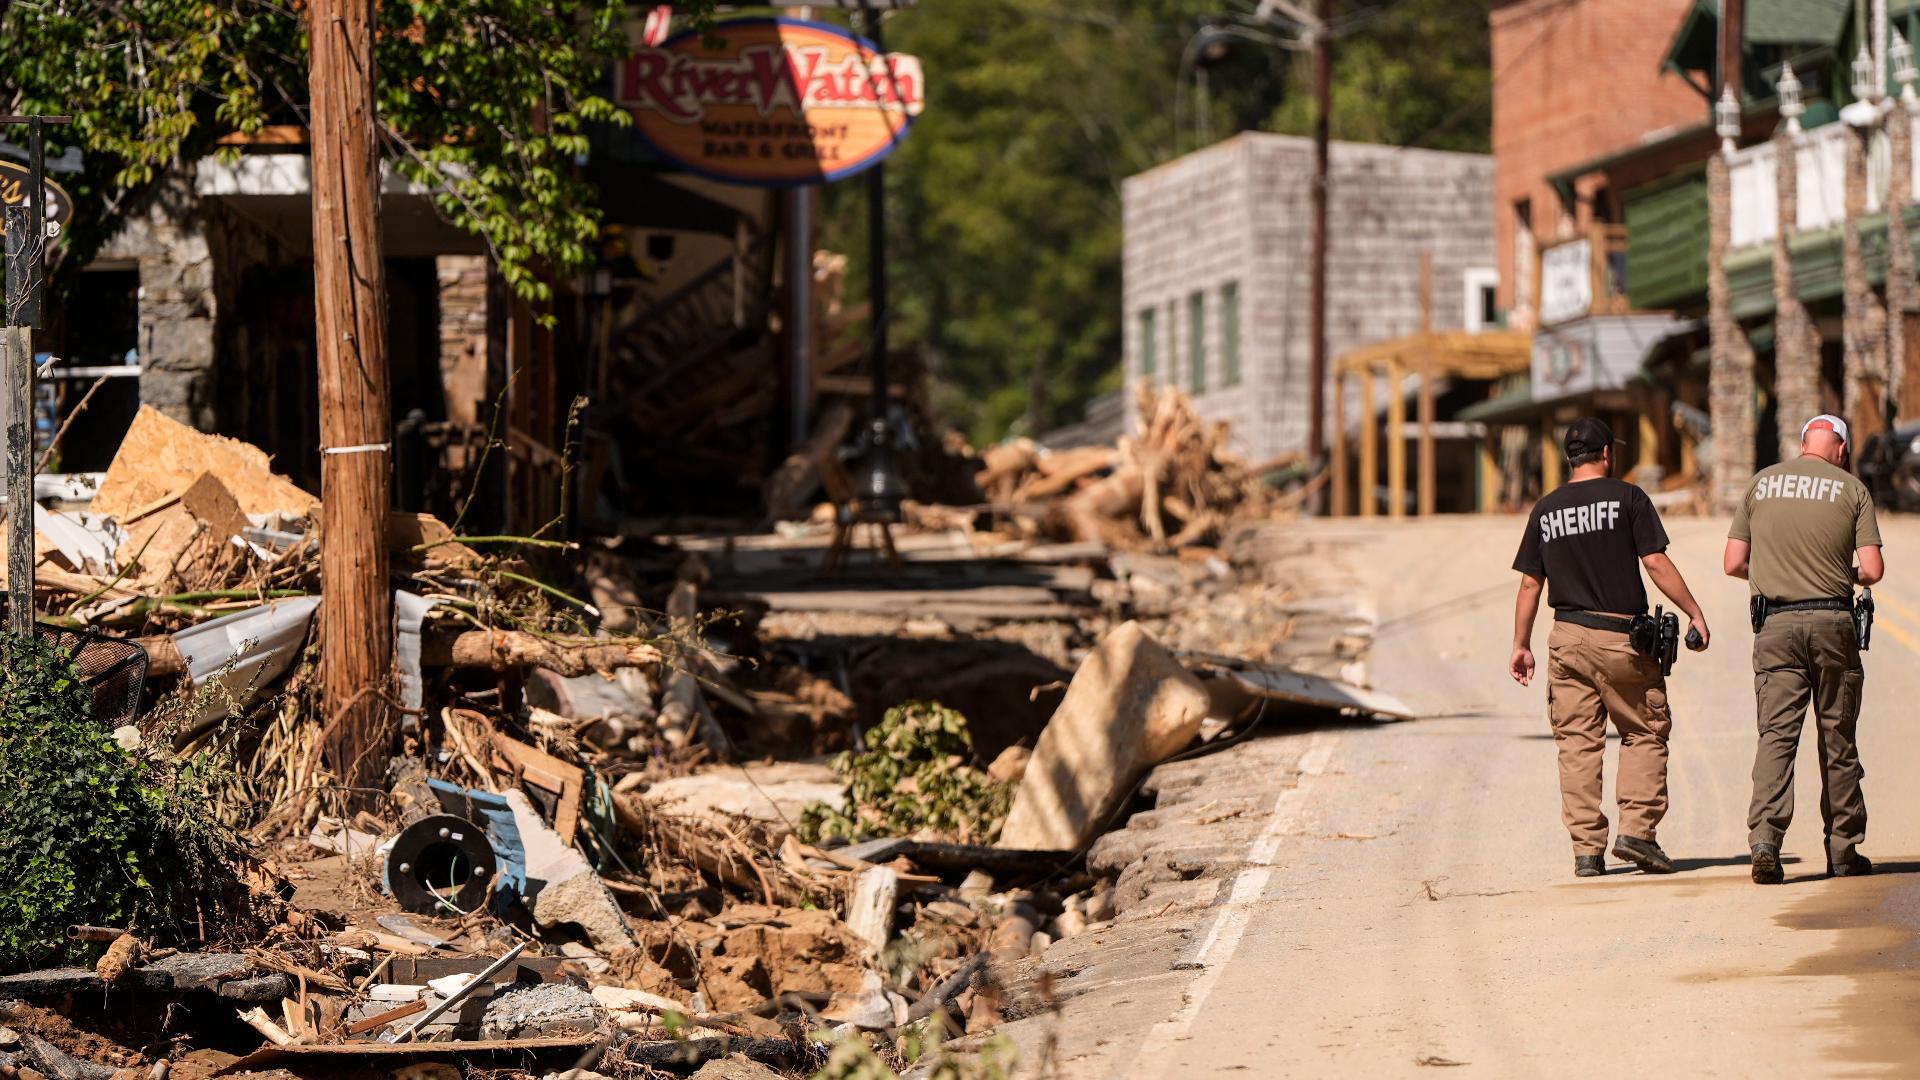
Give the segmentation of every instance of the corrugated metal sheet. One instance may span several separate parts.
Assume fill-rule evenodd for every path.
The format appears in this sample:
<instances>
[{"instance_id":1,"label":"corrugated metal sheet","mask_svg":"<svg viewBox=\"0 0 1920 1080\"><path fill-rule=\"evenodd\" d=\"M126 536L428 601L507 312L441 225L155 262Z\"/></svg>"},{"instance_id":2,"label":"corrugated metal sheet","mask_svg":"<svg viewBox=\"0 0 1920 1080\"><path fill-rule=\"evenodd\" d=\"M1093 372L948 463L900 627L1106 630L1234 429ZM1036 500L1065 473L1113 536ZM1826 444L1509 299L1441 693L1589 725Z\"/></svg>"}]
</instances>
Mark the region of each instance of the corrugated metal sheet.
<instances>
[{"instance_id":1,"label":"corrugated metal sheet","mask_svg":"<svg viewBox=\"0 0 1920 1080\"><path fill-rule=\"evenodd\" d=\"M1630 304L1637 309L1655 310L1676 307L1705 293L1707 276L1708 222L1705 175L1697 173L1629 190L1624 196L1627 231L1627 291Z\"/></svg>"}]
</instances>

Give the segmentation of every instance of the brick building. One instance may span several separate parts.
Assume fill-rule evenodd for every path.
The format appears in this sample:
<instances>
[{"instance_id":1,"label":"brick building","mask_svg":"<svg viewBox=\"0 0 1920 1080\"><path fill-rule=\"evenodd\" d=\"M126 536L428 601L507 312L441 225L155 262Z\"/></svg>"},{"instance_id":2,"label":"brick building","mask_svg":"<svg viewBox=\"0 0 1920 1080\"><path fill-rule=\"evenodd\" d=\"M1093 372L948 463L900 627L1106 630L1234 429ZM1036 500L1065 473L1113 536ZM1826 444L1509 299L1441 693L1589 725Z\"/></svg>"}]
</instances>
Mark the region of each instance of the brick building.
<instances>
[{"instance_id":1,"label":"brick building","mask_svg":"<svg viewBox=\"0 0 1920 1080\"><path fill-rule=\"evenodd\" d=\"M1541 247L1585 232L1595 225L1623 222L1620 192L1595 173L1558 185L1551 179L1561 171L1630 147L1651 143L1705 121L1700 93L1679 73L1662 68L1671 34L1696 0L1518 0L1494 10L1489 17L1494 84L1492 133L1500 305L1516 329L1532 329L1538 324L1537 254Z\"/></svg>"},{"instance_id":2,"label":"brick building","mask_svg":"<svg viewBox=\"0 0 1920 1080\"><path fill-rule=\"evenodd\" d=\"M1125 371L1129 384L1144 378L1176 382L1191 393L1202 417L1231 422L1241 452L1262 461L1305 448L1309 426L1310 266L1312 143L1306 138L1247 132L1125 180L1123 184ZM1483 155L1334 142L1330 154L1328 340L1330 356L1421 329L1422 253L1433 257L1435 329L1476 329L1493 318L1492 160Z\"/></svg>"}]
</instances>

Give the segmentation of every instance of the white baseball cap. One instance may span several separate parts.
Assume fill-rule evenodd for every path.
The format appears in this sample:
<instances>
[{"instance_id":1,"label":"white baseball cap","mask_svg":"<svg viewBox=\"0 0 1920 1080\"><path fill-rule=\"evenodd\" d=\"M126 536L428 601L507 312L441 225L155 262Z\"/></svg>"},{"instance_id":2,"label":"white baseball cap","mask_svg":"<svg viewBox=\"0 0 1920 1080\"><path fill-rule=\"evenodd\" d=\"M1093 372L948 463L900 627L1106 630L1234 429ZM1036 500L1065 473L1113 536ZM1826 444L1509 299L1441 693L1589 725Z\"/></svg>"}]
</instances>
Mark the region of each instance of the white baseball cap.
<instances>
[{"instance_id":1,"label":"white baseball cap","mask_svg":"<svg viewBox=\"0 0 1920 1080\"><path fill-rule=\"evenodd\" d=\"M1803 428L1801 437L1804 442L1809 432L1817 427L1822 427L1832 430L1844 442L1850 441L1846 422L1838 417L1831 414L1821 414L1809 420Z\"/></svg>"}]
</instances>

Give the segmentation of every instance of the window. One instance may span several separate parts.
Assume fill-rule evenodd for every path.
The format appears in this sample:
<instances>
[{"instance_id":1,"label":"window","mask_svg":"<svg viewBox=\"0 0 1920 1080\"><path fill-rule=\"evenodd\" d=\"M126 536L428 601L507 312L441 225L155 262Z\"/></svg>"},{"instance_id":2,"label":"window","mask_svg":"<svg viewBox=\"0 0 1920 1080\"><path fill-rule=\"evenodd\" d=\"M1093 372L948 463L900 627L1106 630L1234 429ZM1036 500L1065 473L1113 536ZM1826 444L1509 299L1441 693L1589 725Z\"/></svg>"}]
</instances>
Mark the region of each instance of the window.
<instances>
[{"instance_id":1,"label":"window","mask_svg":"<svg viewBox=\"0 0 1920 1080\"><path fill-rule=\"evenodd\" d=\"M1150 381L1155 378L1157 370L1157 356L1158 346L1156 310L1152 308L1141 309L1138 315L1138 337L1139 377Z\"/></svg>"},{"instance_id":2,"label":"window","mask_svg":"<svg viewBox=\"0 0 1920 1080\"><path fill-rule=\"evenodd\" d=\"M1497 305L1498 272L1491 268L1468 268L1463 271L1463 327L1471 333L1498 327L1501 320Z\"/></svg>"},{"instance_id":3,"label":"window","mask_svg":"<svg viewBox=\"0 0 1920 1080\"><path fill-rule=\"evenodd\" d=\"M1205 340L1205 298L1203 292L1195 291L1188 297L1188 315L1189 349L1188 368L1190 391L1195 394L1205 393L1206 387Z\"/></svg>"},{"instance_id":4,"label":"window","mask_svg":"<svg viewBox=\"0 0 1920 1080\"><path fill-rule=\"evenodd\" d=\"M1178 378L1179 352L1178 323L1178 300L1168 300L1165 311L1167 356L1166 377L1168 383L1176 383Z\"/></svg>"},{"instance_id":5,"label":"window","mask_svg":"<svg viewBox=\"0 0 1920 1080\"><path fill-rule=\"evenodd\" d=\"M1240 353L1240 318L1237 282L1229 282L1222 287L1220 295L1220 309L1222 356L1222 386L1237 386L1241 380Z\"/></svg>"}]
</instances>

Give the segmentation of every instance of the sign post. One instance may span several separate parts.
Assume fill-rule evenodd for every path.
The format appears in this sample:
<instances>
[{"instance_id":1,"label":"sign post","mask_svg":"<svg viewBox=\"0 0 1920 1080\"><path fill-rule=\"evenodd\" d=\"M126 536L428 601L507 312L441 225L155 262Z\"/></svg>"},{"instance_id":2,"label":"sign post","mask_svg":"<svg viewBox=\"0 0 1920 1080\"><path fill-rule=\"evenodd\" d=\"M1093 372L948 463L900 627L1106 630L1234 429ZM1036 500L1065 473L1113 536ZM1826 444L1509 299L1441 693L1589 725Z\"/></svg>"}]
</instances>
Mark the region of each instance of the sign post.
<instances>
[{"instance_id":1,"label":"sign post","mask_svg":"<svg viewBox=\"0 0 1920 1080\"><path fill-rule=\"evenodd\" d=\"M5 208L5 328L0 333L0 373L5 379L4 405L8 540L7 551L8 610L7 630L16 635L32 635L34 627L33 584L34 513L33 393L34 371L33 331L42 326L45 292L45 247L47 236L43 126L72 123L69 116L0 116L0 125L27 124L29 131L28 205L12 204Z\"/></svg>"}]
</instances>

